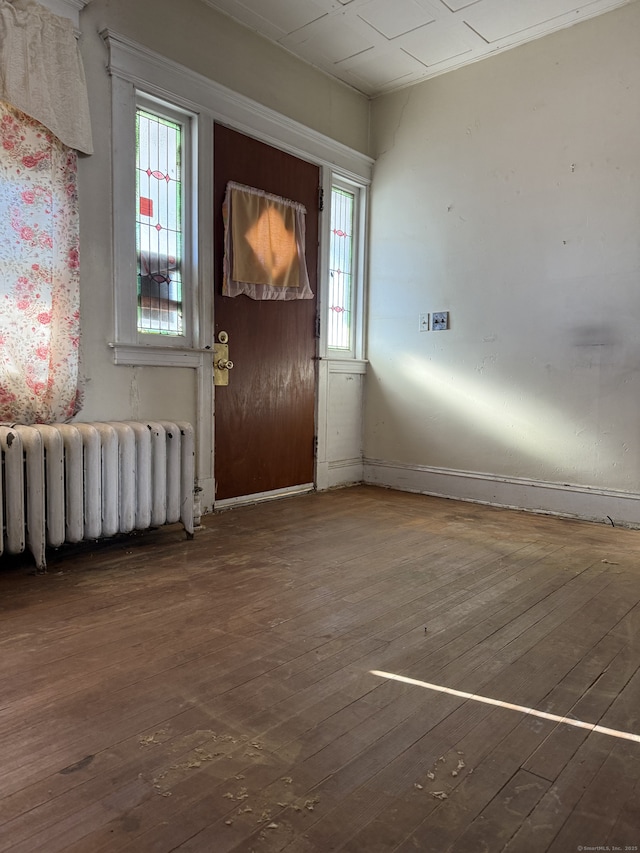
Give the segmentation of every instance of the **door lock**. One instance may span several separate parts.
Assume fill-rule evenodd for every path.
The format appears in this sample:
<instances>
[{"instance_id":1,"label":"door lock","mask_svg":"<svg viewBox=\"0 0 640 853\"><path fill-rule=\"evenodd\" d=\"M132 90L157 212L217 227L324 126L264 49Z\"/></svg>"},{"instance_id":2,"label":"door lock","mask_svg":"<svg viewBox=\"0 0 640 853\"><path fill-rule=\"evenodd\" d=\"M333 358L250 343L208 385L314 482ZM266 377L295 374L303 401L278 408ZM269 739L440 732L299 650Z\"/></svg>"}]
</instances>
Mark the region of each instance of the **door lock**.
<instances>
[{"instance_id":1,"label":"door lock","mask_svg":"<svg viewBox=\"0 0 640 853\"><path fill-rule=\"evenodd\" d=\"M233 369L233 363L229 358L228 334L222 330L218 336L218 342L214 342L213 353L214 379L214 385L219 386L227 386L229 383L229 370Z\"/></svg>"}]
</instances>

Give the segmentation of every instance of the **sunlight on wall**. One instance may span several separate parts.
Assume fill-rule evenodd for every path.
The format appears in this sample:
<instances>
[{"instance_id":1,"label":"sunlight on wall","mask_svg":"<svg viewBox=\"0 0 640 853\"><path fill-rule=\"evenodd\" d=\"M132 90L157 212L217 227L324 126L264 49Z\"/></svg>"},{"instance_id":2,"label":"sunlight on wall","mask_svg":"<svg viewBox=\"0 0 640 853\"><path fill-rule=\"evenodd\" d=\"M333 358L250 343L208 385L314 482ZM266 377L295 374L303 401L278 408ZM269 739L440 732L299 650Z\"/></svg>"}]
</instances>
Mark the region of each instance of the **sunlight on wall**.
<instances>
[{"instance_id":1,"label":"sunlight on wall","mask_svg":"<svg viewBox=\"0 0 640 853\"><path fill-rule=\"evenodd\" d=\"M614 458L604 445L602 436L575 423L571 417L537 398L528 398L522 389L515 390L504 385L491 386L486 377L475 381L447 366L439 365L406 352L399 360L399 368L413 384L437 399L439 409L448 409L475 430L479 430L493 440L534 460L553 465L562 470L570 469L574 472L587 471L585 454L598 454L604 463L604 457Z\"/></svg>"}]
</instances>

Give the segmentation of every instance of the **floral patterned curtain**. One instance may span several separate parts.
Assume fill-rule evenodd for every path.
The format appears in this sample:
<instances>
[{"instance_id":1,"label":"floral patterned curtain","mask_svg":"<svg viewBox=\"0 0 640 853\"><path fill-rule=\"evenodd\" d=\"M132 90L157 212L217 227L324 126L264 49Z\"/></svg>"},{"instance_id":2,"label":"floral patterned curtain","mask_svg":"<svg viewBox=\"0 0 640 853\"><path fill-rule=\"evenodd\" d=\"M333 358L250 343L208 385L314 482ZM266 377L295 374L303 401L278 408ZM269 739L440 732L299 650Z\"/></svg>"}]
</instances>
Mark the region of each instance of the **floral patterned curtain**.
<instances>
[{"instance_id":1,"label":"floral patterned curtain","mask_svg":"<svg viewBox=\"0 0 640 853\"><path fill-rule=\"evenodd\" d=\"M76 182L76 152L64 145L42 125L10 106L0 103L0 292L0 421L26 423L50 423L69 420L78 410L80 401L78 352L80 331L79 295L79 233Z\"/></svg>"}]
</instances>

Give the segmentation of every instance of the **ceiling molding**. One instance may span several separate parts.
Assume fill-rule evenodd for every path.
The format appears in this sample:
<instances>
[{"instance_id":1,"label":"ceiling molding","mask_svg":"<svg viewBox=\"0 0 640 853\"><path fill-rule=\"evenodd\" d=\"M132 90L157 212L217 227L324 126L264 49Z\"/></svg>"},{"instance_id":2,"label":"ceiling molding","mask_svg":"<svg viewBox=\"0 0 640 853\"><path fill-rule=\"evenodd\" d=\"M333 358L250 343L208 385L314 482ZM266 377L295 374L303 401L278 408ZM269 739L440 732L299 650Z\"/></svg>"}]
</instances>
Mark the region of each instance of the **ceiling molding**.
<instances>
[{"instance_id":1,"label":"ceiling molding","mask_svg":"<svg viewBox=\"0 0 640 853\"><path fill-rule=\"evenodd\" d=\"M91 0L38 0L39 3L47 8L54 14L71 19L76 29L79 29L80 13Z\"/></svg>"}]
</instances>

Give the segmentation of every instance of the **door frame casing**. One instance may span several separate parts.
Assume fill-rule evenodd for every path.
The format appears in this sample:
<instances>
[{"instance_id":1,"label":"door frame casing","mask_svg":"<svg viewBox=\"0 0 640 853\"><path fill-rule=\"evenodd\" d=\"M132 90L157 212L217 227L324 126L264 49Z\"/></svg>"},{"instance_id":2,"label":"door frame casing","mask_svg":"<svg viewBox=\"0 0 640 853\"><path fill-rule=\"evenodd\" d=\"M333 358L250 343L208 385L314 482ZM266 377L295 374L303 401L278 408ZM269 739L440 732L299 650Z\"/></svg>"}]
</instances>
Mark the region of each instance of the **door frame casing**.
<instances>
[{"instance_id":1,"label":"door frame casing","mask_svg":"<svg viewBox=\"0 0 640 853\"><path fill-rule=\"evenodd\" d=\"M211 145L209 152L199 150L196 179L198 188L198 300L199 318L193 347L182 349L115 341L111 345L115 364L143 364L149 366L179 366L196 370L196 475L202 512L212 511L215 498L213 446L214 402L212 348L214 325L211 286L214 264L211 236L213 229L213 124L218 122L320 167L322 185L326 187L334 173L367 188L372 181L373 159L157 53L109 28L100 32L109 50L107 69L112 79L112 145L115 164L129 150L131 137L130 118L134 111L136 92L140 91L194 113L199 118L199 145ZM117 288L127 286L129 261L117 249L127 243L128 218L114 213L125 208L117 202L128 187L114 168L113 229L114 288L117 313ZM319 240L318 287L318 311L322 310L326 267L326 217L321 217ZM326 412L320 402L319 380L316 376L316 427L318 436L323 435ZM316 482L318 478L318 462L316 458Z\"/></svg>"}]
</instances>

